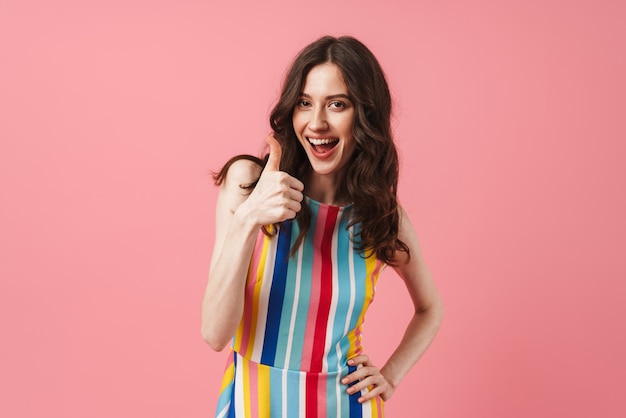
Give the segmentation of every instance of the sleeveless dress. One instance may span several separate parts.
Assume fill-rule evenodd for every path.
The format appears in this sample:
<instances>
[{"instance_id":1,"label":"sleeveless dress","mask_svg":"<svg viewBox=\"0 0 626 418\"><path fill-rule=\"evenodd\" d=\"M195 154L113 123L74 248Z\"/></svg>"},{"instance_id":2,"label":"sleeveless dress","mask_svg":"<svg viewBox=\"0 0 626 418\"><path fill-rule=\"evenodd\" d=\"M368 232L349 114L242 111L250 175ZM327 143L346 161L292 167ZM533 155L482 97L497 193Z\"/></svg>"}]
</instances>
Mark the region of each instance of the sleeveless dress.
<instances>
[{"instance_id":1,"label":"sleeveless dress","mask_svg":"<svg viewBox=\"0 0 626 418\"><path fill-rule=\"evenodd\" d=\"M367 389L349 396L340 379L357 369L347 365L347 360L362 353L361 334L365 313L374 297L376 281L385 264L370 253L364 259L353 247L350 237L359 225L348 228L350 208L326 205L305 197L311 213L311 225L303 243L293 257L288 254L299 232L298 222L284 222L277 233L268 238L261 230L257 237L247 277L243 316L233 341L221 387L216 414L217 418L324 418L383 417L383 400L379 397L360 405L357 400Z\"/></svg>"}]
</instances>

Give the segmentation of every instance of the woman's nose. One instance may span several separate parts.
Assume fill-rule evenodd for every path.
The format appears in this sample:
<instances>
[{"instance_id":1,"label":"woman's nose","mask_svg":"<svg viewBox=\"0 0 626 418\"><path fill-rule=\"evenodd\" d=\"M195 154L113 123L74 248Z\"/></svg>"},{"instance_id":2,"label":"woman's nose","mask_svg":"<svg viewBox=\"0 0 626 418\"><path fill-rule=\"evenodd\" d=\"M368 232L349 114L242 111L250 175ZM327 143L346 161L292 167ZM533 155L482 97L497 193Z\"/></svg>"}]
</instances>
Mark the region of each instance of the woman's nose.
<instances>
[{"instance_id":1,"label":"woman's nose","mask_svg":"<svg viewBox=\"0 0 626 418\"><path fill-rule=\"evenodd\" d=\"M309 127L311 130L318 131L324 130L328 128L328 126L325 113L323 109L318 108L311 112L311 117L309 121Z\"/></svg>"}]
</instances>

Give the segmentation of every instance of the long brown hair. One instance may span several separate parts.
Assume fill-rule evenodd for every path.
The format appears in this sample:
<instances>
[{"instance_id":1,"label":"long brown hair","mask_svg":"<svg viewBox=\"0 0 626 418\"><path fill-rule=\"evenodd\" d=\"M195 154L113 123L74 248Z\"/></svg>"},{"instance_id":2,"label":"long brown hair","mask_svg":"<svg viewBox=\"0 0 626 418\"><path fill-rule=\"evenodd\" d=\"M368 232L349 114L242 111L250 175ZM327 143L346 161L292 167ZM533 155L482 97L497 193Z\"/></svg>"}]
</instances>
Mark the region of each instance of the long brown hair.
<instances>
[{"instance_id":1,"label":"long brown hair","mask_svg":"<svg viewBox=\"0 0 626 418\"><path fill-rule=\"evenodd\" d=\"M377 258L389 264L393 263L396 251L410 252L407 245L398 238L399 214L396 196L399 166L397 153L393 140L390 121L392 101L384 74L376 58L366 46L353 37L345 36L337 38L326 35L304 48L295 58L284 80L280 97L270 116L270 124L282 148L281 170L301 180L311 168L309 161L295 134L292 121L294 109L300 97L310 70L319 64L332 63L340 69L350 97L355 105L353 132L356 146L347 168L344 184L340 184L340 193L352 201L350 226L360 225L352 238L357 250L363 255L367 252L375 253ZM292 252L299 247L310 227L310 211L306 205L302 205L302 210L295 216L301 231L295 242ZM214 177L217 185L222 182L230 165L236 159L243 158L250 159L249 156L237 156L230 160Z\"/></svg>"}]
</instances>

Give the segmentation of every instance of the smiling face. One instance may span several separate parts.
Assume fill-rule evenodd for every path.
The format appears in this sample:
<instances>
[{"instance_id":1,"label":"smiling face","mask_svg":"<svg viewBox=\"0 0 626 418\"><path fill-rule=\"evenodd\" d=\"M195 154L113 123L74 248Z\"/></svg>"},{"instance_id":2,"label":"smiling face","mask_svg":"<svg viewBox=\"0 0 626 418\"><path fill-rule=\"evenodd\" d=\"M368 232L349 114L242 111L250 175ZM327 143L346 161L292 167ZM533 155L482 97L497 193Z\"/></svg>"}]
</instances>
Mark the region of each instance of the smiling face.
<instances>
[{"instance_id":1,"label":"smiling face","mask_svg":"<svg viewBox=\"0 0 626 418\"><path fill-rule=\"evenodd\" d=\"M309 71L302 91L293 113L293 125L296 136L304 149L311 164L313 171L312 175L341 175L344 171L347 164L355 149L355 141L353 137L354 105L349 96L347 87L337 66L330 63L325 63L314 67Z\"/></svg>"}]
</instances>

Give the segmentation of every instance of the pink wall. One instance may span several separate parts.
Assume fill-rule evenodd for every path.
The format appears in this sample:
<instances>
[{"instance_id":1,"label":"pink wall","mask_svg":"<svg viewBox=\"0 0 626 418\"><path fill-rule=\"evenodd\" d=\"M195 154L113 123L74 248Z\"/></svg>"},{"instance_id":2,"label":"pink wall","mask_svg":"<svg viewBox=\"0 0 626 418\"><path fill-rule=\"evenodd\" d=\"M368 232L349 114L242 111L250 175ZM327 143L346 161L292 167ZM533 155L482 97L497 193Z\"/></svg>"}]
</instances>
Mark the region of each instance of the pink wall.
<instances>
[{"instance_id":1,"label":"pink wall","mask_svg":"<svg viewBox=\"0 0 626 418\"><path fill-rule=\"evenodd\" d=\"M149 0L67 1L4 1L0 6L0 327L0 415L4 417L207 417L213 414L226 353L213 353L200 338L200 304L211 252L215 193L207 173L238 152L259 153L268 130L267 117L287 63L300 48L322 34L354 34L371 47L385 67L396 101L396 134L402 157L401 199L416 224L428 260L446 303L446 319L437 341L387 405L388 416L506 418L551 417L626 417L625 248L626 224L625 115L626 33L623 1L376 1L308 2L276 0L266 7L258 3ZM365 341L372 357L381 364L399 339L411 307L398 279L387 271L368 319Z\"/></svg>"}]
</instances>

